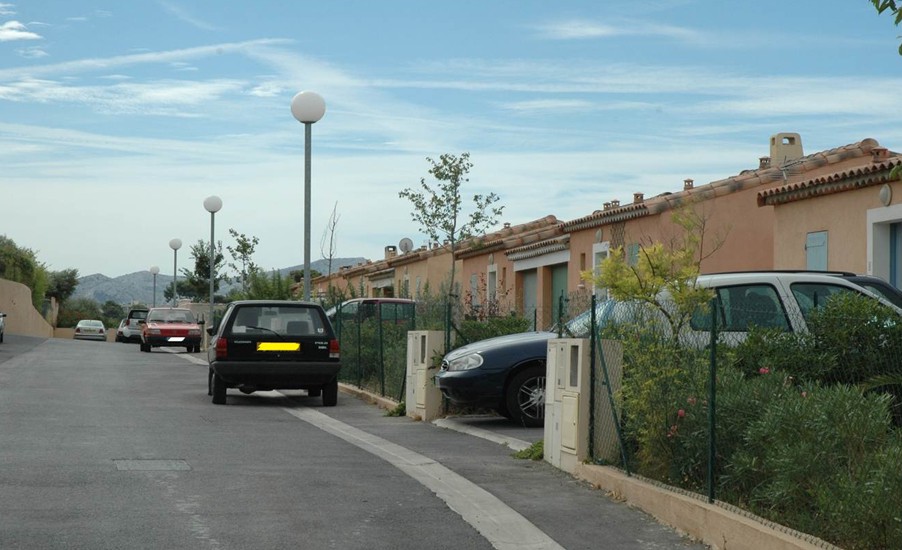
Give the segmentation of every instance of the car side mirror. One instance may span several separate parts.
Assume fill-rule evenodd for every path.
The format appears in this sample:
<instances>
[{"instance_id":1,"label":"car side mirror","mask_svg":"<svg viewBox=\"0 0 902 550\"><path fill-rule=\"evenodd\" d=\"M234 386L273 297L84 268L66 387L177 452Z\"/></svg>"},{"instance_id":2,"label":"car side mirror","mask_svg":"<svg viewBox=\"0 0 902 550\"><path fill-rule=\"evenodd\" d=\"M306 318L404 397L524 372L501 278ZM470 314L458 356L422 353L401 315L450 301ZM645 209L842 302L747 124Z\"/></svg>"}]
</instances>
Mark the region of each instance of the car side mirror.
<instances>
[{"instance_id":1,"label":"car side mirror","mask_svg":"<svg viewBox=\"0 0 902 550\"><path fill-rule=\"evenodd\" d=\"M211 326L211 327L206 328L206 331L208 335L213 336L215 331L214 332L214 327Z\"/></svg>"}]
</instances>

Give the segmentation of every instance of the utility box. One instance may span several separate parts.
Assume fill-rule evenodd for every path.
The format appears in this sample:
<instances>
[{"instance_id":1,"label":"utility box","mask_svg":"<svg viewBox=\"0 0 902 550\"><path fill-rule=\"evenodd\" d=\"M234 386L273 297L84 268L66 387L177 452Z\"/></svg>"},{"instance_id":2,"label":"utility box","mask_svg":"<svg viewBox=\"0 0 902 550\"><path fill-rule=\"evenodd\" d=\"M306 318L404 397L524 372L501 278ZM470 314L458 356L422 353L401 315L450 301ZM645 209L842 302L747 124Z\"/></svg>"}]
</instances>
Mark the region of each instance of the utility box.
<instances>
[{"instance_id":1,"label":"utility box","mask_svg":"<svg viewBox=\"0 0 902 550\"><path fill-rule=\"evenodd\" d=\"M585 460L588 455L590 417L589 412L590 397L589 392L590 341L586 339L553 339L548 342L547 352L546 373L544 450L545 459L557 468L573 473L577 464Z\"/></svg>"},{"instance_id":2,"label":"utility box","mask_svg":"<svg viewBox=\"0 0 902 550\"><path fill-rule=\"evenodd\" d=\"M409 331L407 343L407 360L405 401L406 407L406 416L420 420L430 421L441 416L442 398L441 393L434 383L434 376L438 368L433 362L433 357L442 357L444 349L444 333L440 331Z\"/></svg>"}]
</instances>

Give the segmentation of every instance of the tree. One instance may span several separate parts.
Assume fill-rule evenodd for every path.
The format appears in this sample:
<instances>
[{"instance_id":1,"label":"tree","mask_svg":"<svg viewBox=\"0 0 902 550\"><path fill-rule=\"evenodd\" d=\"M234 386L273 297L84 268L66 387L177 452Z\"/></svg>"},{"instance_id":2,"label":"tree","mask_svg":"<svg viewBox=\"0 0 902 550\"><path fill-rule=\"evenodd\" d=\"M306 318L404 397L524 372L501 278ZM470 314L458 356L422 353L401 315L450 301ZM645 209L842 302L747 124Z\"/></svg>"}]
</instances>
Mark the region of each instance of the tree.
<instances>
[{"instance_id":1,"label":"tree","mask_svg":"<svg viewBox=\"0 0 902 550\"><path fill-rule=\"evenodd\" d=\"M469 182L468 174L473 165L469 161L469 153L465 152L458 157L450 154L442 154L437 162L431 158L426 159L432 166L427 172L437 180L432 187L423 177L420 181L420 191L408 188L401 191L398 196L409 200L413 208L411 219L419 224L423 233L434 241L441 242L447 241L451 247L452 258L456 251L458 242L486 232L487 229L495 225L502 213L504 206L494 206L500 199L494 192L484 195L478 194L473 196L473 210L464 224L461 220L462 204L461 188L462 184ZM450 276L449 295L454 293L455 268L453 260Z\"/></svg>"},{"instance_id":2,"label":"tree","mask_svg":"<svg viewBox=\"0 0 902 550\"><path fill-rule=\"evenodd\" d=\"M101 307L95 300L88 298L75 298L67 300L61 307L57 321L57 327L74 327L80 319L102 319L102 314Z\"/></svg>"},{"instance_id":3,"label":"tree","mask_svg":"<svg viewBox=\"0 0 902 550\"><path fill-rule=\"evenodd\" d=\"M227 265L238 273L238 279L241 283L243 292L247 293L249 289L249 281L250 275L259 271L259 267L253 262L253 255L259 239L253 236L249 237L243 234L239 234L236 230L229 228L229 233L236 241L236 247L228 246L226 247L233 260Z\"/></svg>"},{"instance_id":4,"label":"tree","mask_svg":"<svg viewBox=\"0 0 902 550\"><path fill-rule=\"evenodd\" d=\"M689 205L674 211L672 219L679 231L664 244L660 242L650 242L640 245L634 263L625 261L623 246L615 248L601 264L600 273L596 274L591 271L582 272L583 279L592 281L598 286L605 287L614 299L627 302L639 302L650 306L661 314L668 321L671 337L676 338L696 310L707 305L713 295L711 291L695 284L700 271L701 262L719 249L723 242L723 237L715 238L713 243L705 244L705 233L709 230L706 217Z\"/></svg>"},{"instance_id":5,"label":"tree","mask_svg":"<svg viewBox=\"0 0 902 550\"><path fill-rule=\"evenodd\" d=\"M898 4L895 0L870 0L879 14L883 14L886 10L890 12L894 19L894 25L899 26L902 21L902 3ZM902 44L899 47L899 54L902 55Z\"/></svg>"},{"instance_id":6,"label":"tree","mask_svg":"<svg viewBox=\"0 0 902 550\"><path fill-rule=\"evenodd\" d=\"M60 271L50 272L49 283L45 296L55 298L60 304L69 299L76 290L78 283L78 273L77 269L68 269Z\"/></svg>"},{"instance_id":7,"label":"tree","mask_svg":"<svg viewBox=\"0 0 902 550\"><path fill-rule=\"evenodd\" d=\"M337 213L337 200L333 207L333 210L326 227L321 240L321 256L327 260L328 275L332 275L332 266L336 251L335 237L337 224L340 217Z\"/></svg>"},{"instance_id":8,"label":"tree","mask_svg":"<svg viewBox=\"0 0 902 550\"><path fill-rule=\"evenodd\" d=\"M210 269L210 245L201 239L195 244L191 246L191 257L195 262L193 271L182 267L182 272L185 277L184 281L179 280L178 287L179 295L191 297L196 301L209 301ZM214 265L216 273L214 280L214 294L219 289L220 283L225 277L222 273L222 267L224 263L224 256L222 252L222 243L218 242L214 250L215 260Z\"/></svg>"}]
</instances>

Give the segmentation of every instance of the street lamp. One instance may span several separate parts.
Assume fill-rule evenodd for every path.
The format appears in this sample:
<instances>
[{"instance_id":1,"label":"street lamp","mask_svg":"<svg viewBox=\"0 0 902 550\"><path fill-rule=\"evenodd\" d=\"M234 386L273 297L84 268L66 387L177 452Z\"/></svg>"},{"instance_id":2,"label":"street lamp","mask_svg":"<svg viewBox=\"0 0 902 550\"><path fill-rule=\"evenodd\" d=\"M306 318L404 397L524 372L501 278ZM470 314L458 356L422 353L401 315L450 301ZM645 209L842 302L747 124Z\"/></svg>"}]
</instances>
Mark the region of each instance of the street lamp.
<instances>
[{"instance_id":1,"label":"street lamp","mask_svg":"<svg viewBox=\"0 0 902 550\"><path fill-rule=\"evenodd\" d=\"M209 288L210 312L208 328L213 326L214 310L214 286L215 264L214 231L215 215L222 207L222 201L219 197L214 195L205 199L203 204L205 209L211 214L211 221L209 265L209 275L210 279Z\"/></svg>"},{"instance_id":2,"label":"street lamp","mask_svg":"<svg viewBox=\"0 0 902 550\"><path fill-rule=\"evenodd\" d=\"M182 245L182 241L176 238L169 241L169 246L174 250L174 266L173 270L174 274L173 287L173 306L177 306L177 251Z\"/></svg>"},{"instance_id":3,"label":"street lamp","mask_svg":"<svg viewBox=\"0 0 902 550\"><path fill-rule=\"evenodd\" d=\"M160 271L159 266L153 265L155 266L150 267L149 271L153 276L153 306L151 307L156 307L156 286L157 276Z\"/></svg>"},{"instance_id":4,"label":"street lamp","mask_svg":"<svg viewBox=\"0 0 902 550\"><path fill-rule=\"evenodd\" d=\"M310 301L310 270L311 180L311 156L312 124L320 120L325 113L325 103L322 97L314 92L302 91L293 97L291 103L291 113L297 120L305 125L305 176L304 229L304 299Z\"/></svg>"}]
</instances>

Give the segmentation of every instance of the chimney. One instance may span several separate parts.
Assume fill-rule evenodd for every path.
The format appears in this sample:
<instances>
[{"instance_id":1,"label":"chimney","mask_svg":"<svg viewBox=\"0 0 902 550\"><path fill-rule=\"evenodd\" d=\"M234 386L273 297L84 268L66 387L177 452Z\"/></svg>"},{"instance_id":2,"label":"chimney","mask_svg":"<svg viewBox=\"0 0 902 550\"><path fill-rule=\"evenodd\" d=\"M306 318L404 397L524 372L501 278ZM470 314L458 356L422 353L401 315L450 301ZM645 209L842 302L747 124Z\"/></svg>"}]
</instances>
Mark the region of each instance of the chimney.
<instances>
[{"instance_id":1,"label":"chimney","mask_svg":"<svg viewBox=\"0 0 902 550\"><path fill-rule=\"evenodd\" d=\"M387 260L393 258L397 255L397 247L393 245L389 245L385 247L384 252L385 250L384 259Z\"/></svg>"},{"instance_id":2,"label":"chimney","mask_svg":"<svg viewBox=\"0 0 902 550\"><path fill-rule=\"evenodd\" d=\"M884 147L876 147L871 150L872 159L875 163L885 159L889 157L889 150Z\"/></svg>"},{"instance_id":3,"label":"chimney","mask_svg":"<svg viewBox=\"0 0 902 550\"><path fill-rule=\"evenodd\" d=\"M643 202L644 200L644 194L640 192L638 192L633 194L633 200L634 204L638 204Z\"/></svg>"},{"instance_id":4,"label":"chimney","mask_svg":"<svg viewBox=\"0 0 902 550\"><path fill-rule=\"evenodd\" d=\"M799 133L778 133L770 138L770 154L771 162L781 167L790 162L800 159L804 156L801 139Z\"/></svg>"},{"instance_id":5,"label":"chimney","mask_svg":"<svg viewBox=\"0 0 902 550\"><path fill-rule=\"evenodd\" d=\"M507 229L511 227L511 226L510 222L505 222L503 225L504 228Z\"/></svg>"},{"instance_id":6,"label":"chimney","mask_svg":"<svg viewBox=\"0 0 902 550\"><path fill-rule=\"evenodd\" d=\"M616 208L620 207L620 203L619 199L616 199L611 201L611 208Z\"/></svg>"},{"instance_id":7,"label":"chimney","mask_svg":"<svg viewBox=\"0 0 902 550\"><path fill-rule=\"evenodd\" d=\"M603 210L609 210L611 207L611 202L605 202L603 205Z\"/></svg>"},{"instance_id":8,"label":"chimney","mask_svg":"<svg viewBox=\"0 0 902 550\"><path fill-rule=\"evenodd\" d=\"M770 167L771 159L770 157L764 156L763 157L759 157L759 169L765 169Z\"/></svg>"},{"instance_id":9,"label":"chimney","mask_svg":"<svg viewBox=\"0 0 902 550\"><path fill-rule=\"evenodd\" d=\"M694 180L690 178L688 178L684 180L684 190L689 190L693 188L694 186Z\"/></svg>"}]
</instances>

